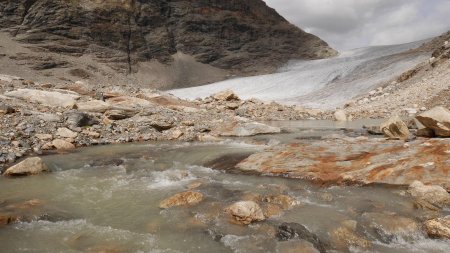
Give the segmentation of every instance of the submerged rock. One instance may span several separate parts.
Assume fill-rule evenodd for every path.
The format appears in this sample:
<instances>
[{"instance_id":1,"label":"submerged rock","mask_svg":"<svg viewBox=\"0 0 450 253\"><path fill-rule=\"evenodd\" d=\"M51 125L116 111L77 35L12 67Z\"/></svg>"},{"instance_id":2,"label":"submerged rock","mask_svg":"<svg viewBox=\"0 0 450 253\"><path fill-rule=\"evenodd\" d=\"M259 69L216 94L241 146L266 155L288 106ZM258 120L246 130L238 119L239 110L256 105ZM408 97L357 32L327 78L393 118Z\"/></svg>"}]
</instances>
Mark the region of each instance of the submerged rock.
<instances>
[{"instance_id":1,"label":"submerged rock","mask_svg":"<svg viewBox=\"0 0 450 253\"><path fill-rule=\"evenodd\" d=\"M397 116L392 116L389 120L385 122L380 126L380 130L382 131L385 136L391 139L406 139L408 138L410 133L408 128L406 124Z\"/></svg>"},{"instance_id":2,"label":"submerged rock","mask_svg":"<svg viewBox=\"0 0 450 253\"><path fill-rule=\"evenodd\" d=\"M319 253L319 251L315 248L313 244L305 240L291 240L293 241L288 241L278 242L276 248L276 252L279 253Z\"/></svg>"},{"instance_id":3,"label":"submerged rock","mask_svg":"<svg viewBox=\"0 0 450 253\"><path fill-rule=\"evenodd\" d=\"M44 163L41 158L37 157L30 157L32 158L28 158L21 162L7 169L4 173L4 175L9 176L15 176L32 175L39 174L48 171L47 167Z\"/></svg>"},{"instance_id":4,"label":"submerged rock","mask_svg":"<svg viewBox=\"0 0 450 253\"><path fill-rule=\"evenodd\" d=\"M450 137L450 112L448 109L439 106L432 109L421 114L416 117L418 121L426 127L433 130L436 136L443 137Z\"/></svg>"},{"instance_id":5,"label":"submerged rock","mask_svg":"<svg viewBox=\"0 0 450 253\"><path fill-rule=\"evenodd\" d=\"M330 232L331 242L333 247L339 250L344 250L346 251L353 247L361 248L363 249L367 249L371 247L372 243L366 239L359 235L353 230L345 226L343 226L333 230Z\"/></svg>"},{"instance_id":6,"label":"submerged rock","mask_svg":"<svg viewBox=\"0 0 450 253\"><path fill-rule=\"evenodd\" d=\"M277 236L278 240L283 241L302 239L307 241L313 244L316 249L321 253L326 252L326 247L324 243L320 240L318 236L310 232L307 228L300 224L294 223L283 223L278 227Z\"/></svg>"},{"instance_id":7,"label":"submerged rock","mask_svg":"<svg viewBox=\"0 0 450 253\"><path fill-rule=\"evenodd\" d=\"M418 223L412 219L394 214L386 213L365 213L361 216L366 224L371 228L372 228L382 241L388 243L398 238L400 238L408 240L412 240L416 237L421 235L420 227Z\"/></svg>"},{"instance_id":8,"label":"submerged rock","mask_svg":"<svg viewBox=\"0 0 450 253\"><path fill-rule=\"evenodd\" d=\"M428 235L433 238L435 238L450 239L450 218L446 217L448 218L439 218L426 221L424 224L426 230Z\"/></svg>"},{"instance_id":9,"label":"submerged rock","mask_svg":"<svg viewBox=\"0 0 450 253\"><path fill-rule=\"evenodd\" d=\"M281 132L281 128L269 126L261 123L255 122L233 122L235 123L226 124L222 126L215 130L219 136L232 137L239 137L252 136L262 134L272 134Z\"/></svg>"},{"instance_id":10,"label":"submerged rock","mask_svg":"<svg viewBox=\"0 0 450 253\"><path fill-rule=\"evenodd\" d=\"M239 223L242 224L247 225L253 222L257 221L261 221L265 220L265 217L263 212L261 208L256 202L252 201L240 201L231 205L225 209L226 212L232 215L234 220Z\"/></svg>"},{"instance_id":11,"label":"submerged rock","mask_svg":"<svg viewBox=\"0 0 450 253\"><path fill-rule=\"evenodd\" d=\"M203 200L204 197L202 193L198 192L190 191L185 191L187 192L182 192L174 195L160 202L159 206L160 208L165 209L176 206L191 205L195 205L199 203Z\"/></svg>"}]
</instances>

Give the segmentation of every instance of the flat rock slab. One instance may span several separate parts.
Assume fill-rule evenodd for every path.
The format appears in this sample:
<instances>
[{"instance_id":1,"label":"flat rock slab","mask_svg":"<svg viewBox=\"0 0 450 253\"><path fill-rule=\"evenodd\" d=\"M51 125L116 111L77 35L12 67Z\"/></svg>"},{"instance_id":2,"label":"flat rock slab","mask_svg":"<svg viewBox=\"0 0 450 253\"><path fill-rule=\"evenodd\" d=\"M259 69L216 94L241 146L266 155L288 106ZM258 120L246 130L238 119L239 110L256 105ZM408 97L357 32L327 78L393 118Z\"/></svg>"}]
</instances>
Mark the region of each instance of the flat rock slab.
<instances>
[{"instance_id":1,"label":"flat rock slab","mask_svg":"<svg viewBox=\"0 0 450 253\"><path fill-rule=\"evenodd\" d=\"M426 184L440 185L450 191L450 139L417 140L406 144L402 141L388 141L381 139L357 140L359 139L347 139L327 140L290 144L274 147L252 155L240 163L236 167L244 171L251 171L263 174L311 180L322 184L362 184L381 183L399 185L408 185L417 180L421 181Z\"/></svg>"},{"instance_id":2,"label":"flat rock slab","mask_svg":"<svg viewBox=\"0 0 450 253\"><path fill-rule=\"evenodd\" d=\"M38 103L46 106L53 107L72 107L76 104L76 100L81 96L73 94L69 94L53 91L48 91L29 89L19 89L17 90L5 93L6 96L20 99L35 103Z\"/></svg>"}]
</instances>

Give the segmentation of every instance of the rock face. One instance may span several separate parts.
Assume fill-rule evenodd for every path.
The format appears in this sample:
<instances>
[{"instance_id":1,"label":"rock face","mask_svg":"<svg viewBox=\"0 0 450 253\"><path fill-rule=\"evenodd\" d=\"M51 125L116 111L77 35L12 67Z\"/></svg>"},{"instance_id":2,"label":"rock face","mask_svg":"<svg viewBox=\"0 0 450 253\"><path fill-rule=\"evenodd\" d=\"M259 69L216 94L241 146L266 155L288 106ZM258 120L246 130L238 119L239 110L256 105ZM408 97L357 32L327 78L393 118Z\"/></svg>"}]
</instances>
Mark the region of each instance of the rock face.
<instances>
[{"instance_id":1,"label":"rock face","mask_svg":"<svg viewBox=\"0 0 450 253\"><path fill-rule=\"evenodd\" d=\"M381 130L385 136L391 139L406 139L408 138L410 133L406 124L397 116L393 116L387 121L383 123L380 127Z\"/></svg>"},{"instance_id":2,"label":"rock face","mask_svg":"<svg viewBox=\"0 0 450 253\"><path fill-rule=\"evenodd\" d=\"M203 200L203 194L198 192L190 191L185 192L179 193L162 201L159 206L160 208L165 209L176 206L189 205L193 205L197 204Z\"/></svg>"},{"instance_id":3,"label":"rock face","mask_svg":"<svg viewBox=\"0 0 450 253\"><path fill-rule=\"evenodd\" d=\"M253 222L257 221L261 221L265 220L265 217L261 208L256 202L252 201L241 201L233 204L226 209L226 212L230 213L233 216L234 220L241 224L243 224L247 225Z\"/></svg>"},{"instance_id":4,"label":"rock face","mask_svg":"<svg viewBox=\"0 0 450 253\"><path fill-rule=\"evenodd\" d=\"M450 111L443 107L436 107L432 109L421 114L416 117L426 128L433 130L436 136L443 137L450 137Z\"/></svg>"},{"instance_id":5,"label":"rock face","mask_svg":"<svg viewBox=\"0 0 450 253\"><path fill-rule=\"evenodd\" d=\"M4 175L9 176L17 176L30 175L39 174L48 170L46 166L43 162L41 158L37 157L31 157L33 158L28 158L25 160L9 168L5 171Z\"/></svg>"},{"instance_id":6,"label":"rock face","mask_svg":"<svg viewBox=\"0 0 450 253\"><path fill-rule=\"evenodd\" d=\"M228 73L253 73L275 69L290 58L313 59L332 56L336 54L326 43L315 36L307 33L289 23L274 10L270 8L261 0L232 0L228 1L216 0L209 1L197 0L193 1L183 0L125 0L121 1L113 0L100 1L94 0L64 0L60 1L46 0L42 1L28 0L8 1L0 1L0 28L4 28L20 42L35 44L37 50L46 50L60 54L75 56L90 55L98 62L106 63L111 67L125 74L140 72L140 63L154 61L170 65L175 60L172 56L178 53L192 57L193 61L229 71ZM55 60L41 63L33 67L39 69L48 69L62 67L67 67L68 63ZM195 80L188 80L187 76L177 76L171 85L194 84ZM71 73L81 76L90 76L85 69L73 69Z\"/></svg>"}]
</instances>

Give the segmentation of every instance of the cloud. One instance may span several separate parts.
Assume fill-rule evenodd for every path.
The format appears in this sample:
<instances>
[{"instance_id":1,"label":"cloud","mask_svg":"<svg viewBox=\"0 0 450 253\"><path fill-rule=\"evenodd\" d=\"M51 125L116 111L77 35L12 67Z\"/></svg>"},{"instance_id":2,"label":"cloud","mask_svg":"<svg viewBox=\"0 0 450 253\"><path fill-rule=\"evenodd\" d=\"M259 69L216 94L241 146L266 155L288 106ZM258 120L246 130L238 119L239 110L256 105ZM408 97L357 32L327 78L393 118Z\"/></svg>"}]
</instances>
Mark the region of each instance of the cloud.
<instances>
[{"instance_id":1,"label":"cloud","mask_svg":"<svg viewBox=\"0 0 450 253\"><path fill-rule=\"evenodd\" d=\"M305 30L317 35L339 50L375 45L397 44L420 40L438 35L450 29L450 0L444 0L264 0L268 5L274 8L288 20Z\"/></svg>"}]
</instances>

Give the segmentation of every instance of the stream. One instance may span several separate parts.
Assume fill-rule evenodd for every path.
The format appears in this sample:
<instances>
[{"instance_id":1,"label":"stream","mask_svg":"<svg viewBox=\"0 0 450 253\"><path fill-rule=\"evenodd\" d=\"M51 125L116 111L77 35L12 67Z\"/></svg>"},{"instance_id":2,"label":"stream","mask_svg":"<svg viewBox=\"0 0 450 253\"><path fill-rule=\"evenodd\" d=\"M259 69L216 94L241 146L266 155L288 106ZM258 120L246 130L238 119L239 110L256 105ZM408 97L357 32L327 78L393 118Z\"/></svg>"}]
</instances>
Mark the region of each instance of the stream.
<instances>
[{"instance_id":1,"label":"stream","mask_svg":"<svg viewBox=\"0 0 450 253\"><path fill-rule=\"evenodd\" d=\"M421 211L413 208L413 200L405 194L406 187L374 185L362 187L354 186L339 186L323 187L301 180L244 174L232 169L235 163L241 159L268 146L295 141L312 141L326 134L341 133L357 135L363 124L378 124L374 121L355 123L351 126L333 125L329 122L313 121L271 123L290 130L283 134L231 139L216 143L201 143L161 142L115 145L82 148L72 153L47 155L42 157L52 173L18 178L0 177L0 212L14 206L30 219L0 228L0 252L218 252L301 252L286 250L289 242L282 241L277 235L280 225L284 223L294 223L301 224L323 241L328 252L450 252L450 240L429 239L422 231L411 233L393 229L392 234L385 228L378 229L372 225L376 213L393 214L419 221L424 215ZM256 196L273 196L282 194L295 199L295 205L264 221L245 226L230 223L223 210L231 203ZM356 230L372 245L366 249L351 248L342 250L329 247L332 231L348 220L357 222ZM169 196L192 188L206 196L198 205L160 209L158 204ZM444 214L450 215L449 210L444 210Z\"/></svg>"}]
</instances>

